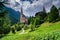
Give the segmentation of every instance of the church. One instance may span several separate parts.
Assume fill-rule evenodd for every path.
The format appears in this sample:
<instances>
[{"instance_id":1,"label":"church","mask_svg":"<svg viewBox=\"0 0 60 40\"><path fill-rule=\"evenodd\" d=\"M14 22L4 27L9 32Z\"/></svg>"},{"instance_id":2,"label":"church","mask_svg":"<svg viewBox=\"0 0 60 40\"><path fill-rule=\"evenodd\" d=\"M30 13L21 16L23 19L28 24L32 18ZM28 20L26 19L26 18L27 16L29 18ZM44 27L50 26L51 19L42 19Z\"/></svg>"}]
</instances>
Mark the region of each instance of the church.
<instances>
[{"instance_id":1,"label":"church","mask_svg":"<svg viewBox=\"0 0 60 40\"><path fill-rule=\"evenodd\" d=\"M28 20L24 14L23 13L23 8L21 7L20 17L20 21L21 25L23 22L24 24L28 24Z\"/></svg>"}]
</instances>

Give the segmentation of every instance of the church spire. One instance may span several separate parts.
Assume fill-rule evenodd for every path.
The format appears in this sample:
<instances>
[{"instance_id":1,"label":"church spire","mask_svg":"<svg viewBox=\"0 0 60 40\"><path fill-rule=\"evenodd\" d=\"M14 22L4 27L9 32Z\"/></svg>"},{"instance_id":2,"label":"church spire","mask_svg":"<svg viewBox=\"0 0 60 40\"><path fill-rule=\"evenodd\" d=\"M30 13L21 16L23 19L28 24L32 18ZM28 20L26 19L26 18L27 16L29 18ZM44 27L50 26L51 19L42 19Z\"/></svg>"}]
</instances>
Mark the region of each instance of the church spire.
<instances>
[{"instance_id":1,"label":"church spire","mask_svg":"<svg viewBox=\"0 0 60 40\"><path fill-rule=\"evenodd\" d=\"M23 13L23 1L22 4L20 14L20 23L28 23L28 19L26 17Z\"/></svg>"},{"instance_id":2,"label":"church spire","mask_svg":"<svg viewBox=\"0 0 60 40\"><path fill-rule=\"evenodd\" d=\"M23 8L21 6L21 16L23 13Z\"/></svg>"},{"instance_id":3,"label":"church spire","mask_svg":"<svg viewBox=\"0 0 60 40\"><path fill-rule=\"evenodd\" d=\"M20 18L20 23L27 23L28 21L26 17L23 13L23 8L21 6Z\"/></svg>"},{"instance_id":4,"label":"church spire","mask_svg":"<svg viewBox=\"0 0 60 40\"><path fill-rule=\"evenodd\" d=\"M43 7L43 11L46 12L44 5Z\"/></svg>"}]
</instances>

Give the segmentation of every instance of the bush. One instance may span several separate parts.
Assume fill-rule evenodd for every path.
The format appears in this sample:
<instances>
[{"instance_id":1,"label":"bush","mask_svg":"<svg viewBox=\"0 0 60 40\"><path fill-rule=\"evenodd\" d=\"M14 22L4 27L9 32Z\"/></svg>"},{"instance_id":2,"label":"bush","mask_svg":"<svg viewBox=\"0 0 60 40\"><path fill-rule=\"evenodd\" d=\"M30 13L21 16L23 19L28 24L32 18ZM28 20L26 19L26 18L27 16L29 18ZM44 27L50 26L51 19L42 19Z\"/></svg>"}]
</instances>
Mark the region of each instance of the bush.
<instances>
[{"instance_id":1,"label":"bush","mask_svg":"<svg viewBox=\"0 0 60 40\"><path fill-rule=\"evenodd\" d=\"M9 18L7 17L3 18L0 18L1 19L0 22L1 20L0 25L0 34L6 34L10 32L10 24L11 26Z\"/></svg>"},{"instance_id":2,"label":"bush","mask_svg":"<svg viewBox=\"0 0 60 40\"><path fill-rule=\"evenodd\" d=\"M30 29L29 28L29 27L26 23L24 26L24 30Z\"/></svg>"},{"instance_id":3,"label":"bush","mask_svg":"<svg viewBox=\"0 0 60 40\"><path fill-rule=\"evenodd\" d=\"M30 23L31 31L34 31L35 29L35 25L31 24Z\"/></svg>"},{"instance_id":4,"label":"bush","mask_svg":"<svg viewBox=\"0 0 60 40\"><path fill-rule=\"evenodd\" d=\"M0 38L1 38L6 35L3 34L0 34Z\"/></svg>"},{"instance_id":5,"label":"bush","mask_svg":"<svg viewBox=\"0 0 60 40\"><path fill-rule=\"evenodd\" d=\"M22 29L21 26L19 26L15 29L18 31L20 31Z\"/></svg>"},{"instance_id":6,"label":"bush","mask_svg":"<svg viewBox=\"0 0 60 40\"><path fill-rule=\"evenodd\" d=\"M13 31L11 32L15 34L16 33L15 28L15 26L12 26L11 30Z\"/></svg>"}]
</instances>

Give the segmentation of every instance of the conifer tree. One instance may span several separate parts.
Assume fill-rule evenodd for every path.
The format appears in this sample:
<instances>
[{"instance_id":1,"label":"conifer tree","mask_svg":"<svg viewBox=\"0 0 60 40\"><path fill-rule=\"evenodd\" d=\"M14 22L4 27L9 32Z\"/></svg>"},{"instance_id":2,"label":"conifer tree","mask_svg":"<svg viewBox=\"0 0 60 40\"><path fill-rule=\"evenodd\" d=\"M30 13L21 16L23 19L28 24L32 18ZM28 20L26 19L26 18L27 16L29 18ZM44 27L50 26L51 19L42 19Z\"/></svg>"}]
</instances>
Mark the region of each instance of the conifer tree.
<instances>
[{"instance_id":1,"label":"conifer tree","mask_svg":"<svg viewBox=\"0 0 60 40\"><path fill-rule=\"evenodd\" d=\"M0 0L0 34L7 34L10 30L10 20L8 16L8 12L5 8L4 2L5 3L4 1Z\"/></svg>"},{"instance_id":2,"label":"conifer tree","mask_svg":"<svg viewBox=\"0 0 60 40\"><path fill-rule=\"evenodd\" d=\"M49 15L49 22L55 21L58 17L59 19L59 12L57 8L53 5L51 8Z\"/></svg>"}]
</instances>

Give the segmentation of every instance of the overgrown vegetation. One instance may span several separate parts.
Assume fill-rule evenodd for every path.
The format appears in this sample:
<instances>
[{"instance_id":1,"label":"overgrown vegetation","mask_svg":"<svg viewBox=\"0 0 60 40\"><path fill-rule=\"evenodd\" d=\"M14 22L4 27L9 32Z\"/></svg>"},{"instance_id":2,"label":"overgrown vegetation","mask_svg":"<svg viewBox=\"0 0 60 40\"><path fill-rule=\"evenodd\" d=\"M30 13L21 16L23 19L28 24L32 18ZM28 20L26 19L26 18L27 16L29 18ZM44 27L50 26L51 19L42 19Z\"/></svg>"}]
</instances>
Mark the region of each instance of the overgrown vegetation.
<instances>
[{"instance_id":1,"label":"overgrown vegetation","mask_svg":"<svg viewBox=\"0 0 60 40\"><path fill-rule=\"evenodd\" d=\"M10 27L11 25L10 20L8 14L8 12L5 8L4 4L1 2L0 3L0 37L4 36L4 35L9 33L10 31ZM2 1L3 0L1 0L1 1Z\"/></svg>"},{"instance_id":2,"label":"overgrown vegetation","mask_svg":"<svg viewBox=\"0 0 60 40\"><path fill-rule=\"evenodd\" d=\"M36 27L39 27L39 25L41 25L42 23L44 23L44 22L56 22L60 20L60 17L59 17L59 9L57 9L55 5L53 5L50 10L50 12L46 13L46 11L45 8L43 7L43 11L41 11L35 14L35 17L29 17L28 21L29 21L29 24L34 25L34 26L31 27L34 29L34 26ZM34 24L35 24L35 25Z\"/></svg>"},{"instance_id":3,"label":"overgrown vegetation","mask_svg":"<svg viewBox=\"0 0 60 40\"><path fill-rule=\"evenodd\" d=\"M59 18L59 12L57 8L53 5L48 16L49 22L52 22Z\"/></svg>"},{"instance_id":4,"label":"overgrown vegetation","mask_svg":"<svg viewBox=\"0 0 60 40\"><path fill-rule=\"evenodd\" d=\"M60 27L59 26L60 26L60 22L59 21L60 21L59 9L60 10L60 8L58 9L55 7L55 5L52 6L50 10L50 12L47 13L47 14L45 8L43 7L43 11L41 11L35 14L35 17L32 16L32 17L30 17L28 18L28 25L25 24L24 22L23 24L17 23L11 26L10 19L9 19L8 11L5 8L4 2L0 2L0 37L3 37L3 38L1 38L1 40L60 40L60 31L59 30L60 30ZM19 34L21 29L22 30L23 27L23 30L27 31L29 33L21 35ZM6 34L8 35L6 37L3 37ZM11 34L7 34L12 31L12 33ZM45 25L45 22L47 22ZM56 24L56 22L59 22ZM28 30L29 28L30 30ZM17 32L19 32L18 34ZM49 23L49 22L51 22ZM12 34L12 33L14 33ZM10 35L12 35L10 36ZM12 38L14 38L12 39ZM16 39L16 38L18 38ZM48 23L48 24L47 23ZM30 26L29 25L30 25ZM39 28L38 27L39 27ZM28 30L28 31L27 30ZM16 36L17 35L17 36Z\"/></svg>"},{"instance_id":5,"label":"overgrown vegetation","mask_svg":"<svg viewBox=\"0 0 60 40\"><path fill-rule=\"evenodd\" d=\"M19 31L15 33L17 34L12 34L11 32L6 36L0 39L2 40L60 40L60 30L59 32L60 28L60 20L59 22L53 23L46 22L42 24L41 24L39 28L35 28L35 31L30 32L26 31L26 30L24 31L29 33L24 34L26 33L23 34L19 34L22 32ZM12 39L12 38L13 38L14 39Z\"/></svg>"}]
</instances>

